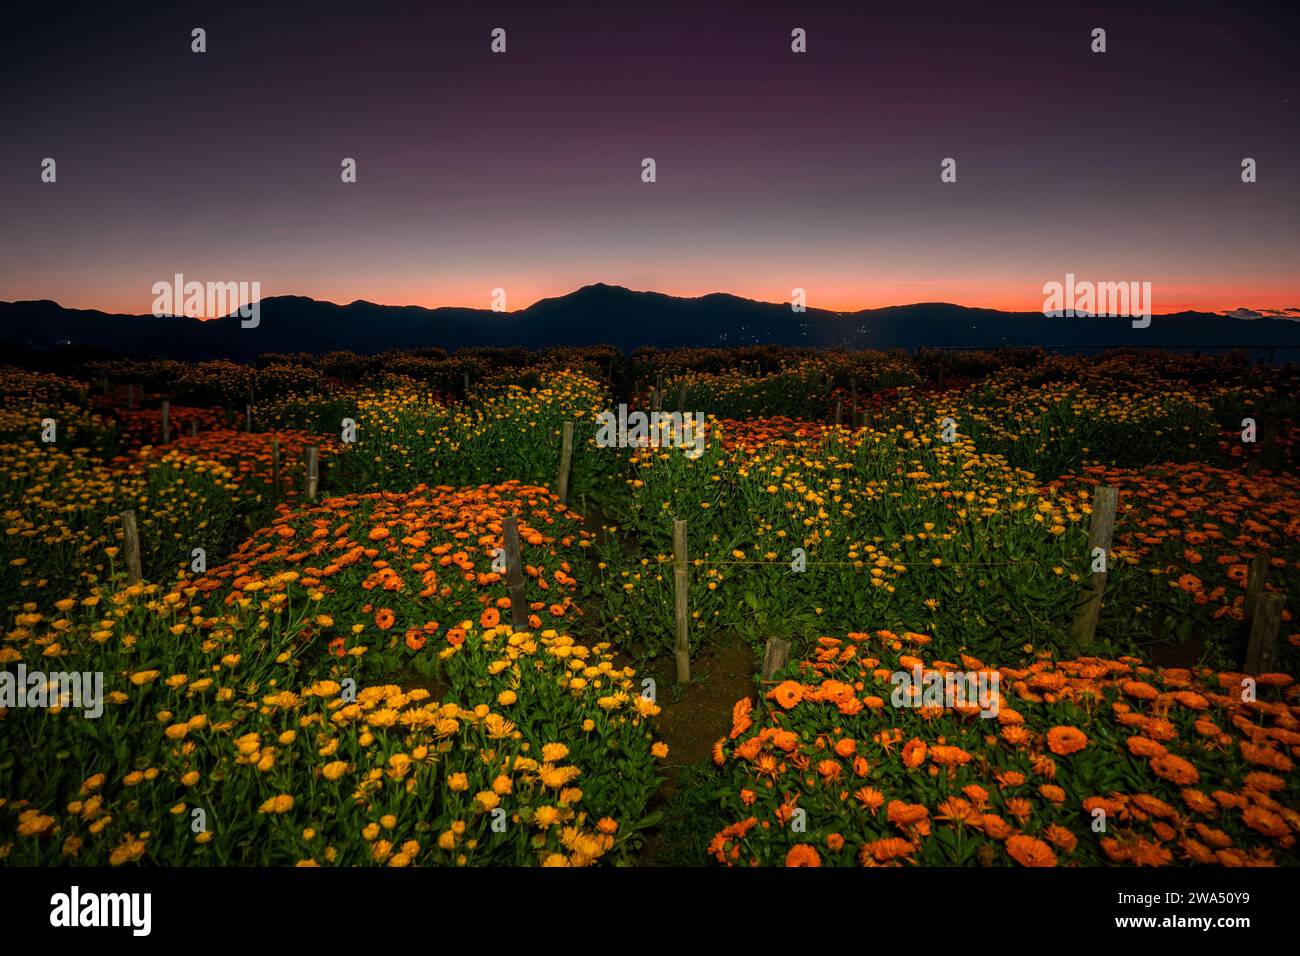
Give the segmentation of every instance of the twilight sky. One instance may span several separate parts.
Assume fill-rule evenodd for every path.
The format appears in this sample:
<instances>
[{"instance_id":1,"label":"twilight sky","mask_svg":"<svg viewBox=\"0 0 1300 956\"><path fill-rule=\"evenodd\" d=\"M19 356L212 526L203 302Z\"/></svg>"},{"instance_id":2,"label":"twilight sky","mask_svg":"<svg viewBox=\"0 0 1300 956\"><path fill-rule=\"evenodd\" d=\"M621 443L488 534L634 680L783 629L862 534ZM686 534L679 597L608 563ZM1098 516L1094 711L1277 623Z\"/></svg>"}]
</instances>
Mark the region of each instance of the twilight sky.
<instances>
[{"instance_id":1,"label":"twilight sky","mask_svg":"<svg viewBox=\"0 0 1300 956\"><path fill-rule=\"evenodd\" d=\"M318 2L42 3L4 14L0 65L0 300L52 298L67 306L146 314L158 280L260 281L263 295L300 294L341 302L489 307L492 288L504 287L510 310L599 281L687 296L720 291L777 302L804 287L810 307L853 309L924 301L1041 310L1043 284L1073 272L1080 280L1152 282L1154 311L1300 308L1300 81L1294 68L1297 12L1287 3L761 3L720 0L648 3ZM1242 158L1258 160L1258 183L1241 183ZM1092 28L1107 29L1107 53L1090 52ZM340 182L342 158L357 159L357 183ZM490 53L490 31L507 30L507 53ZM191 53L192 28L207 29L207 53ZM793 28L807 30L808 53L790 52ZM957 182L939 181L943 158L957 159ZM642 158L657 160L657 183L641 182ZM57 183L41 183L43 158L57 160Z\"/></svg>"}]
</instances>

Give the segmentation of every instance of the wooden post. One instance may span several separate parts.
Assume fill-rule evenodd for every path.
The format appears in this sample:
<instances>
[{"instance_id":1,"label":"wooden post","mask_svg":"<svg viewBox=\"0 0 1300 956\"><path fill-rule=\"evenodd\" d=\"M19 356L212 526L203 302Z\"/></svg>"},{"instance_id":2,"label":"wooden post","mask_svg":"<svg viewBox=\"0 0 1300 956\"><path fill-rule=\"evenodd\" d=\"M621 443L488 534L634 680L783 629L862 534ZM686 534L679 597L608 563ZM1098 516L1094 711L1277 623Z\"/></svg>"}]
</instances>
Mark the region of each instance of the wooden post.
<instances>
[{"instance_id":1,"label":"wooden post","mask_svg":"<svg viewBox=\"0 0 1300 956\"><path fill-rule=\"evenodd\" d=\"M253 407L251 403L246 405L246 432L250 433L252 432L253 418Z\"/></svg>"},{"instance_id":2,"label":"wooden post","mask_svg":"<svg viewBox=\"0 0 1300 956\"><path fill-rule=\"evenodd\" d=\"M762 671L762 679L766 681L772 678L773 674L785 667L788 663L790 645L788 641L780 638L773 637L768 640L765 647Z\"/></svg>"},{"instance_id":3,"label":"wooden post","mask_svg":"<svg viewBox=\"0 0 1300 956\"><path fill-rule=\"evenodd\" d=\"M280 496L280 444L278 438L273 438L271 443L272 459L272 471L271 494L272 501L278 500Z\"/></svg>"},{"instance_id":4,"label":"wooden post","mask_svg":"<svg viewBox=\"0 0 1300 956\"><path fill-rule=\"evenodd\" d=\"M943 365L942 359L937 367L937 386L939 390L943 390L945 381L944 363Z\"/></svg>"},{"instance_id":5,"label":"wooden post","mask_svg":"<svg viewBox=\"0 0 1300 956\"><path fill-rule=\"evenodd\" d=\"M170 405L169 400L163 399L161 407L161 423L162 441L164 445L170 443L171 434L170 413Z\"/></svg>"},{"instance_id":6,"label":"wooden post","mask_svg":"<svg viewBox=\"0 0 1300 956\"><path fill-rule=\"evenodd\" d=\"M1252 623L1245 661L1244 670L1250 674L1266 673L1273 667L1277 656L1278 635L1285 598L1281 594L1269 592L1260 595Z\"/></svg>"},{"instance_id":7,"label":"wooden post","mask_svg":"<svg viewBox=\"0 0 1300 956\"><path fill-rule=\"evenodd\" d=\"M134 383L128 383L127 392L127 406L128 410L134 410L135 406L135 387Z\"/></svg>"},{"instance_id":8,"label":"wooden post","mask_svg":"<svg viewBox=\"0 0 1300 956\"><path fill-rule=\"evenodd\" d=\"M197 437L198 433L198 422L197 418L192 418L190 422L190 431L191 437Z\"/></svg>"},{"instance_id":9,"label":"wooden post","mask_svg":"<svg viewBox=\"0 0 1300 956\"><path fill-rule=\"evenodd\" d=\"M1260 597L1264 592L1270 566L1270 559L1267 553L1262 552L1255 555L1250 562L1247 581L1247 592L1243 608L1245 624L1250 625Z\"/></svg>"},{"instance_id":10,"label":"wooden post","mask_svg":"<svg viewBox=\"0 0 1300 956\"><path fill-rule=\"evenodd\" d=\"M512 627L517 631L527 630L528 607L525 598L522 564L521 544L517 516L512 515L503 520L503 538L507 569L507 581L511 604Z\"/></svg>"},{"instance_id":11,"label":"wooden post","mask_svg":"<svg viewBox=\"0 0 1300 956\"><path fill-rule=\"evenodd\" d=\"M1118 498L1118 489L1110 486L1096 486L1093 492L1088 545L1088 559L1090 563L1094 560L1094 553L1099 547L1109 553L1114 528ZM1072 633L1078 644L1086 647L1093 643L1108 575L1107 571L1093 572L1081 591L1081 602L1072 629Z\"/></svg>"},{"instance_id":12,"label":"wooden post","mask_svg":"<svg viewBox=\"0 0 1300 956\"><path fill-rule=\"evenodd\" d=\"M674 601L676 633L675 647L676 675L678 683L690 683L689 643L688 580L686 521L682 519L674 519L673 530L675 603Z\"/></svg>"},{"instance_id":13,"label":"wooden post","mask_svg":"<svg viewBox=\"0 0 1300 956\"><path fill-rule=\"evenodd\" d=\"M652 412L660 412L662 409L663 394L662 389L657 385L652 394Z\"/></svg>"},{"instance_id":14,"label":"wooden post","mask_svg":"<svg viewBox=\"0 0 1300 956\"><path fill-rule=\"evenodd\" d=\"M315 502L318 494L319 478L319 469L318 446L312 445L305 448L306 464L306 495L309 501Z\"/></svg>"},{"instance_id":15,"label":"wooden post","mask_svg":"<svg viewBox=\"0 0 1300 956\"><path fill-rule=\"evenodd\" d=\"M678 394L677 405L677 413L685 413L687 395L687 384L684 380L680 386Z\"/></svg>"},{"instance_id":16,"label":"wooden post","mask_svg":"<svg viewBox=\"0 0 1300 956\"><path fill-rule=\"evenodd\" d=\"M835 406L835 415L834 422L837 427L841 425L843 406L843 399L837 399Z\"/></svg>"},{"instance_id":17,"label":"wooden post","mask_svg":"<svg viewBox=\"0 0 1300 956\"><path fill-rule=\"evenodd\" d=\"M567 507L569 495L570 471L573 447L574 423L570 421L565 421L562 427L562 444L558 477L557 482L557 493L561 503Z\"/></svg>"},{"instance_id":18,"label":"wooden post","mask_svg":"<svg viewBox=\"0 0 1300 956\"><path fill-rule=\"evenodd\" d=\"M467 369L463 374L463 382L464 396L468 398L470 391L470 376Z\"/></svg>"},{"instance_id":19,"label":"wooden post","mask_svg":"<svg viewBox=\"0 0 1300 956\"><path fill-rule=\"evenodd\" d=\"M853 427L857 428L858 418L858 398L856 377L851 380L851 420Z\"/></svg>"},{"instance_id":20,"label":"wooden post","mask_svg":"<svg viewBox=\"0 0 1300 956\"><path fill-rule=\"evenodd\" d=\"M136 518L134 510L126 510L119 515L123 528L123 548L128 579L130 584L140 583L142 579L142 570L138 529Z\"/></svg>"}]
</instances>

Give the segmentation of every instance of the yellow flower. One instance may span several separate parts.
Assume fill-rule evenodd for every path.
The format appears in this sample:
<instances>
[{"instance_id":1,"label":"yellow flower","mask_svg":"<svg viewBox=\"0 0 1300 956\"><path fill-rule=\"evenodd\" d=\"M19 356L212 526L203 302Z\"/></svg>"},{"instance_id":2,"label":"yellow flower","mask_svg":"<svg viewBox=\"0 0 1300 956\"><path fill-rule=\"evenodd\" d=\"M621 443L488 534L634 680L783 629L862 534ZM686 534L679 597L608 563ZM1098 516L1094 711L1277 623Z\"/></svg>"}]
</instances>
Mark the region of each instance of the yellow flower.
<instances>
[{"instance_id":1,"label":"yellow flower","mask_svg":"<svg viewBox=\"0 0 1300 956\"><path fill-rule=\"evenodd\" d=\"M294 799L292 795L286 794L280 794L263 802L259 808L259 813L266 814L272 813L281 814L289 812L294 807Z\"/></svg>"},{"instance_id":2,"label":"yellow flower","mask_svg":"<svg viewBox=\"0 0 1300 956\"><path fill-rule=\"evenodd\" d=\"M537 808L534 817L534 822L537 826L545 828L551 826L559 820L559 810L553 806L546 805Z\"/></svg>"},{"instance_id":3,"label":"yellow flower","mask_svg":"<svg viewBox=\"0 0 1300 956\"><path fill-rule=\"evenodd\" d=\"M321 772L324 777L331 782L336 781L341 778L348 768L347 762L343 761L335 761L325 765L321 768Z\"/></svg>"},{"instance_id":4,"label":"yellow flower","mask_svg":"<svg viewBox=\"0 0 1300 956\"><path fill-rule=\"evenodd\" d=\"M498 794L492 791L481 791L474 796L476 801L481 804L486 811L490 811L494 809L499 805L500 801Z\"/></svg>"},{"instance_id":5,"label":"yellow flower","mask_svg":"<svg viewBox=\"0 0 1300 956\"><path fill-rule=\"evenodd\" d=\"M464 773L454 773L448 776L447 781L449 788L454 792L461 792L467 789L469 784L467 775Z\"/></svg>"},{"instance_id":6,"label":"yellow flower","mask_svg":"<svg viewBox=\"0 0 1300 956\"><path fill-rule=\"evenodd\" d=\"M661 741L652 744L651 751L654 757L662 759L668 757L669 749L667 745Z\"/></svg>"},{"instance_id":7,"label":"yellow flower","mask_svg":"<svg viewBox=\"0 0 1300 956\"><path fill-rule=\"evenodd\" d=\"M562 760L568 755L569 751L568 747L561 743L548 743L542 747L542 757L545 762L554 763Z\"/></svg>"}]
</instances>

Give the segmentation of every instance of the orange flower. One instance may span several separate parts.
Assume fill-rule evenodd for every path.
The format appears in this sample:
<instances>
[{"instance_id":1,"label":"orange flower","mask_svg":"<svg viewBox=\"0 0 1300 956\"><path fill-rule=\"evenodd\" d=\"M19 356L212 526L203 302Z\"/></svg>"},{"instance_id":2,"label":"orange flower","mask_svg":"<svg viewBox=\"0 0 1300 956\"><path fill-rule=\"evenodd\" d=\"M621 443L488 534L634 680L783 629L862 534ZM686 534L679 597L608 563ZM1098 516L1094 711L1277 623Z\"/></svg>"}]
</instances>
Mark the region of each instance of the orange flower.
<instances>
[{"instance_id":1,"label":"orange flower","mask_svg":"<svg viewBox=\"0 0 1300 956\"><path fill-rule=\"evenodd\" d=\"M786 680L769 692L768 698L774 700L783 708L787 710L794 707L803 699L804 691L802 685L794 681Z\"/></svg>"},{"instance_id":2,"label":"orange flower","mask_svg":"<svg viewBox=\"0 0 1300 956\"><path fill-rule=\"evenodd\" d=\"M1042 831L1046 839L1066 854L1072 852L1077 845L1077 837L1068 829L1057 824L1051 824Z\"/></svg>"},{"instance_id":3,"label":"orange flower","mask_svg":"<svg viewBox=\"0 0 1300 956\"><path fill-rule=\"evenodd\" d=\"M1048 731L1047 738L1049 749L1055 754L1061 756L1073 754L1084 749L1088 743L1088 739L1085 733L1077 728L1066 726L1055 726Z\"/></svg>"},{"instance_id":4,"label":"orange flower","mask_svg":"<svg viewBox=\"0 0 1300 956\"><path fill-rule=\"evenodd\" d=\"M785 863L786 867L821 867L821 859L816 849L809 844L802 843L793 845L787 854Z\"/></svg>"},{"instance_id":5,"label":"orange flower","mask_svg":"<svg viewBox=\"0 0 1300 956\"><path fill-rule=\"evenodd\" d=\"M864 786L854 793L854 797L868 809L873 813L883 805L884 799L883 793L873 788Z\"/></svg>"},{"instance_id":6,"label":"orange flower","mask_svg":"<svg viewBox=\"0 0 1300 956\"><path fill-rule=\"evenodd\" d=\"M1185 759L1173 754L1166 753L1152 758L1150 764L1154 772L1162 778L1179 785L1196 784L1199 780L1199 774L1194 765Z\"/></svg>"},{"instance_id":7,"label":"orange flower","mask_svg":"<svg viewBox=\"0 0 1300 956\"><path fill-rule=\"evenodd\" d=\"M500 615L496 608L490 607L484 610L480 616L480 625L485 629L497 627L500 622Z\"/></svg>"},{"instance_id":8,"label":"orange flower","mask_svg":"<svg viewBox=\"0 0 1300 956\"><path fill-rule=\"evenodd\" d=\"M902 753L902 761L905 767L912 768L918 767L925 761L927 753L927 746L925 742L913 737L904 747Z\"/></svg>"},{"instance_id":9,"label":"orange flower","mask_svg":"<svg viewBox=\"0 0 1300 956\"><path fill-rule=\"evenodd\" d=\"M916 850L915 845L909 841L901 838L892 837L878 840L863 845L859 852L858 857L860 863L865 866L888 862L901 857L908 857Z\"/></svg>"},{"instance_id":10,"label":"orange flower","mask_svg":"<svg viewBox=\"0 0 1300 956\"><path fill-rule=\"evenodd\" d=\"M751 715L753 703L751 699L747 697L737 701L733 707L732 715L733 725L729 736L733 739L738 737L751 727L753 722Z\"/></svg>"},{"instance_id":11,"label":"orange flower","mask_svg":"<svg viewBox=\"0 0 1300 956\"><path fill-rule=\"evenodd\" d=\"M997 840L1005 840L1012 832L1012 827L1000 817L991 813L985 813L981 819L981 824L986 834L990 837Z\"/></svg>"},{"instance_id":12,"label":"orange flower","mask_svg":"<svg viewBox=\"0 0 1300 956\"><path fill-rule=\"evenodd\" d=\"M1128 737L1127 744L1129 751L1135 755L1146 757L1158 757L1167 753L1166 748L1161 744L1139 735Z\"/></svg>"},{"instance_id":13,"label":"orange flower","mask_svg":"<svg viewBox=\"0 0 1300 956\"><path fill-rule=\"evenodd\" d=\"M946 745L936 745L930 748L930 755L933 762L941 766L964 765L972 759L970 754L958 747Z\"/></svg>"},{"instance_id":14,"label":"orange flower","mask_svg":"<svg viewBox=\"0 0 1300 956\"><path fill-rule=\"evenodd\" d=\"M377 627L381 630L387 630L391 628L396 620L394 612L390 609L386 608L382 608L375 612L374 619Z\"/></svg>"},{"instance_id":15,"label":"orange flower","mask_svg":"<svg viewBox=\"0 0 1300 956\"><path fill-rule=\"evenodd\" d=\"M426 638L418 629L411 629L406 632L405 641L407 647L413 651L419 651L425 646Z\"/></svg>"},{"instance_id":16,"label":"orange flower","mask_svg":"<svg viewBox=\"0 0 1300 956\"><path fill-rule=\"evenodd\" d=\"M1057 861L1055 854L1046 843L1036 838L1021 833L1008 838L1005 844L1008 854L1017 862L1023 866L1030 867L1051 867L1056 865Z\"/></svg>"},{"instance_id":17,"label":"orange flower","mask_svg":"<svg viewBox=\"0 0 1300 956\"><path fill-rule=\"evenodd\" d=\"M892 800L887 807L887 819L892 823L901 828L905 828L919 823L928 819L929 811L923 804L907 804L897 800Z\"/></svg>"},{"instance_id":18,"label":"orange flower","mask_svg":"<svg viewBox=\"0 0 1300 956\"><path fill-rule=\"evenodd\" d=\"M1261 807L1253 806L1242 812L1242 819L1248 826L1265 835L1278 840L1289 836L1290 831L1285 821L1279 816Z\"/></svg>"},{"instance_id":19,"label":"orange flower","mask_svg":"<svg viewBox=\"0 0 1300 956\"><path fill-rule=\"evenodd\" d=\"M1139 681L1129 680L1121 683L1121 688L1124 693L1128 695L1140 699L1151 700L1159 697L1159 692L1152 685Z\"/></svg>"}]
</instances>

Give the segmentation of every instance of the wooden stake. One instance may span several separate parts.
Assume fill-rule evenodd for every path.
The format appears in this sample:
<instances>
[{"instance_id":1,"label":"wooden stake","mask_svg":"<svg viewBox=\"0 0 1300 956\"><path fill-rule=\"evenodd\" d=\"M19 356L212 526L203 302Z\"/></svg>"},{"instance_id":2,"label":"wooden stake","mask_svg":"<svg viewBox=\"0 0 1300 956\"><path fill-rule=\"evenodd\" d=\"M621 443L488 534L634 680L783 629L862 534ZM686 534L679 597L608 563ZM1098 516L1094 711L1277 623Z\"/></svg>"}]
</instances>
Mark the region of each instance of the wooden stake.
<instances>
[{"instance_id":1,"label":"wooden stake","mask_svg":"<svg viewBox=\"0 0 1300 956\"><path fill-rule=\"evenodd\" d=\"M837 399L835 406L835 415L834 422L836 426L840 426L841 424L843 408L843 399Z\"/></svg>"},{"instance_id":2,"label":"wooden stake","mask_svg":"<svg viewBox=\"0 0 1300 956\"><path fill-rule=\"evenodd\" d=\"M198 433L198 421L196 418L190 420L190 433L192 437L197 437Z\"/></svg>"},{"instance_id":3,"label":"wooden stake","mask_svg":"<svg viewBox=\"0 0 1300 956\"><path fill-rule=\"evenodd\" d=\"M141 583L142 578L142 570L138 529L136 518L134 510L126 510L119 515L123 528L123 548L128 579L129 584Z\"/></svg>"},{"instance_id":4,"label":"wooden stake","mask_svg":"<svg viewBox=\"0 0 1300 956\"><path fill-rule=\"evenodd\" d=\"M1260 597L1264 592L1270 566L1270 559L1267 553L1262 552L1255 555L1250 562L1247 581L1247 592L1243 608L1245 624L1250 625Z\"/></svg>"},{"instance_id":5,"label":"wooden stake","mask_svg":"<svg viewBox=\"0 0 1300 956\"><path fill-rule=\"evenodd\" d=\"M251 403L246 405L246 432L251 433L253 425L253 407Z\"/></svg>"},{"instance_id":6,"label":"wooden stake","mask_svg":"<svg viewBox=\"0 0 1300 956\"><path fill-rule=\"evenodd\" d=\"M675 600L674 604L676 632L675 653L677 682L684 684L690 682L689 640L688 579L686 520L674 518L673 531Z\"/></svg>"},{"instance_id":7,"label":"wooden stake","mask_svg":"<svg viewBox=\"0 0 1300 956\"><path fill-rule=\"evenodd\" d=\"M687 396L687 384L684 380L680 386L678 394L677 405L677 413L684 413L685 411Z\"/></svg>"},{"instance_id":8,"label":"wooden stake","mask_svg":"<svg viewBox=\"0 0 1300 956\"><path fill-rule=\"evenodd\" d=\"M1089 528L1088 560L1091 564L1095 550L1099 548L1109 552L1111 545L1118 501L1118 489L1110 486L1096 486L1094 490ZM1081 594L1081 603L1071 631L1079 646L1089 646L1094 640L1107 578L1109 572L1093 572L1083 587Z\"/></svg>"},{"instance_id":9,"label":"wooden stake","mask_svg":"<svg viewBox=\"0 0 1300 956\"><path fill-rule=\"evenodd\" d=\"M129 383L127 389L127 406L128 410L134 410L135 406L135 386L133 383Z\"/></svg>"},{"instance_id":10,"label":"wooden stake","mask_svg":"<svg viewBox=\"0 0 1300 956\"><path fill-rule=\"evenodd\" d=\"M272 501L278 500L280 496L280 467L281 463L280 458L280 444L278 438L273 438L271 443L272 457L272 474L271 493Z\"/></svg>"},{"instance_id":11,"label":"wooden stake","mask_svg":"<svg viewBox=\"0 0 1300 956\"><path fill-rule=\"evenodd\" d=\"M851 419L853 427L857 427L858 417L858 398L856 377L851 380Z\"/></svg>"},{"instance_id":12,"label":"wooden stake","mask_svg":"<svg viewBox=\"0 0 1300 956\"><path fill-rule=\"evenodd\" d=\"M309 501L315 502L318 494L319 478L319 469L318 446L312 445L305 448L306 464L306 495Z\"/></svg>"},{"instance_id":13,"label":"wooden stake","mask_svg":"<svg viewBox=\"0 0 1300 956\"><path fill-rule=\"evenodd\" d=\"M1245 659L1244 670L1251 674L1267 673L1271 670L1277 657L1278 635L1285 598L1281 594L1269 592L1260 595L1252 623L1250 636Z\"/></svg>"},{"instance_id":14,"label":"wooden stake","mask_svg":"<svg viewBox=\"0 0 1300 956\"><path fill-rule=\"evenodd\" d=\"M557 481L557 492L561 503L567 506L569 495L570 471L573 447L574 423L570 421L565 421L562 427L562 444L559 471Z\"/></svg>"},{"instance_id":15,"label":"wooden stake","mask_svg":"<svg viewBox=\"0 0 1300 956\"><path fill-rule=\"evenodd\" d=\"M164 445L170 443L171 434L170 413L170 404L168 400L164 399L161 406L161 421L162 441Z\"/></svg>"},{"instance_id":16,"label":"wooden stake","mask_svg":"<svg viewBox=\"0 0 1300 956\"><path fill-rule=\"evenodd\" d=\"M470 376L467 370L463 374L463 384L465 397L468 398L470 391Z\"/></svg>"},{"instance_id":17,"label":"wooden stake","mask_svg":"<svg viewBox=\"0 0 1300 956\"><path fill-rule=\"evenodd\" d=\"M768 640L765 647L762 671L762 679L766 681L772 678L773 674L788 665L790 643L784 639L773 637Z\"/></svg>"},{"instance_id":18,"label":"wooden stake","mask_svg":"<svg viewBox=\"0 0 1300 956\"><path fill-rule=\"evenodd\" d=\"M503 539L507 568L507 581L511 604L512 627L517 631L527 630L528 607L525 598L522 564L521 542L517 516L512 515L503 520Z\"/></svg>"}]
</instances>

